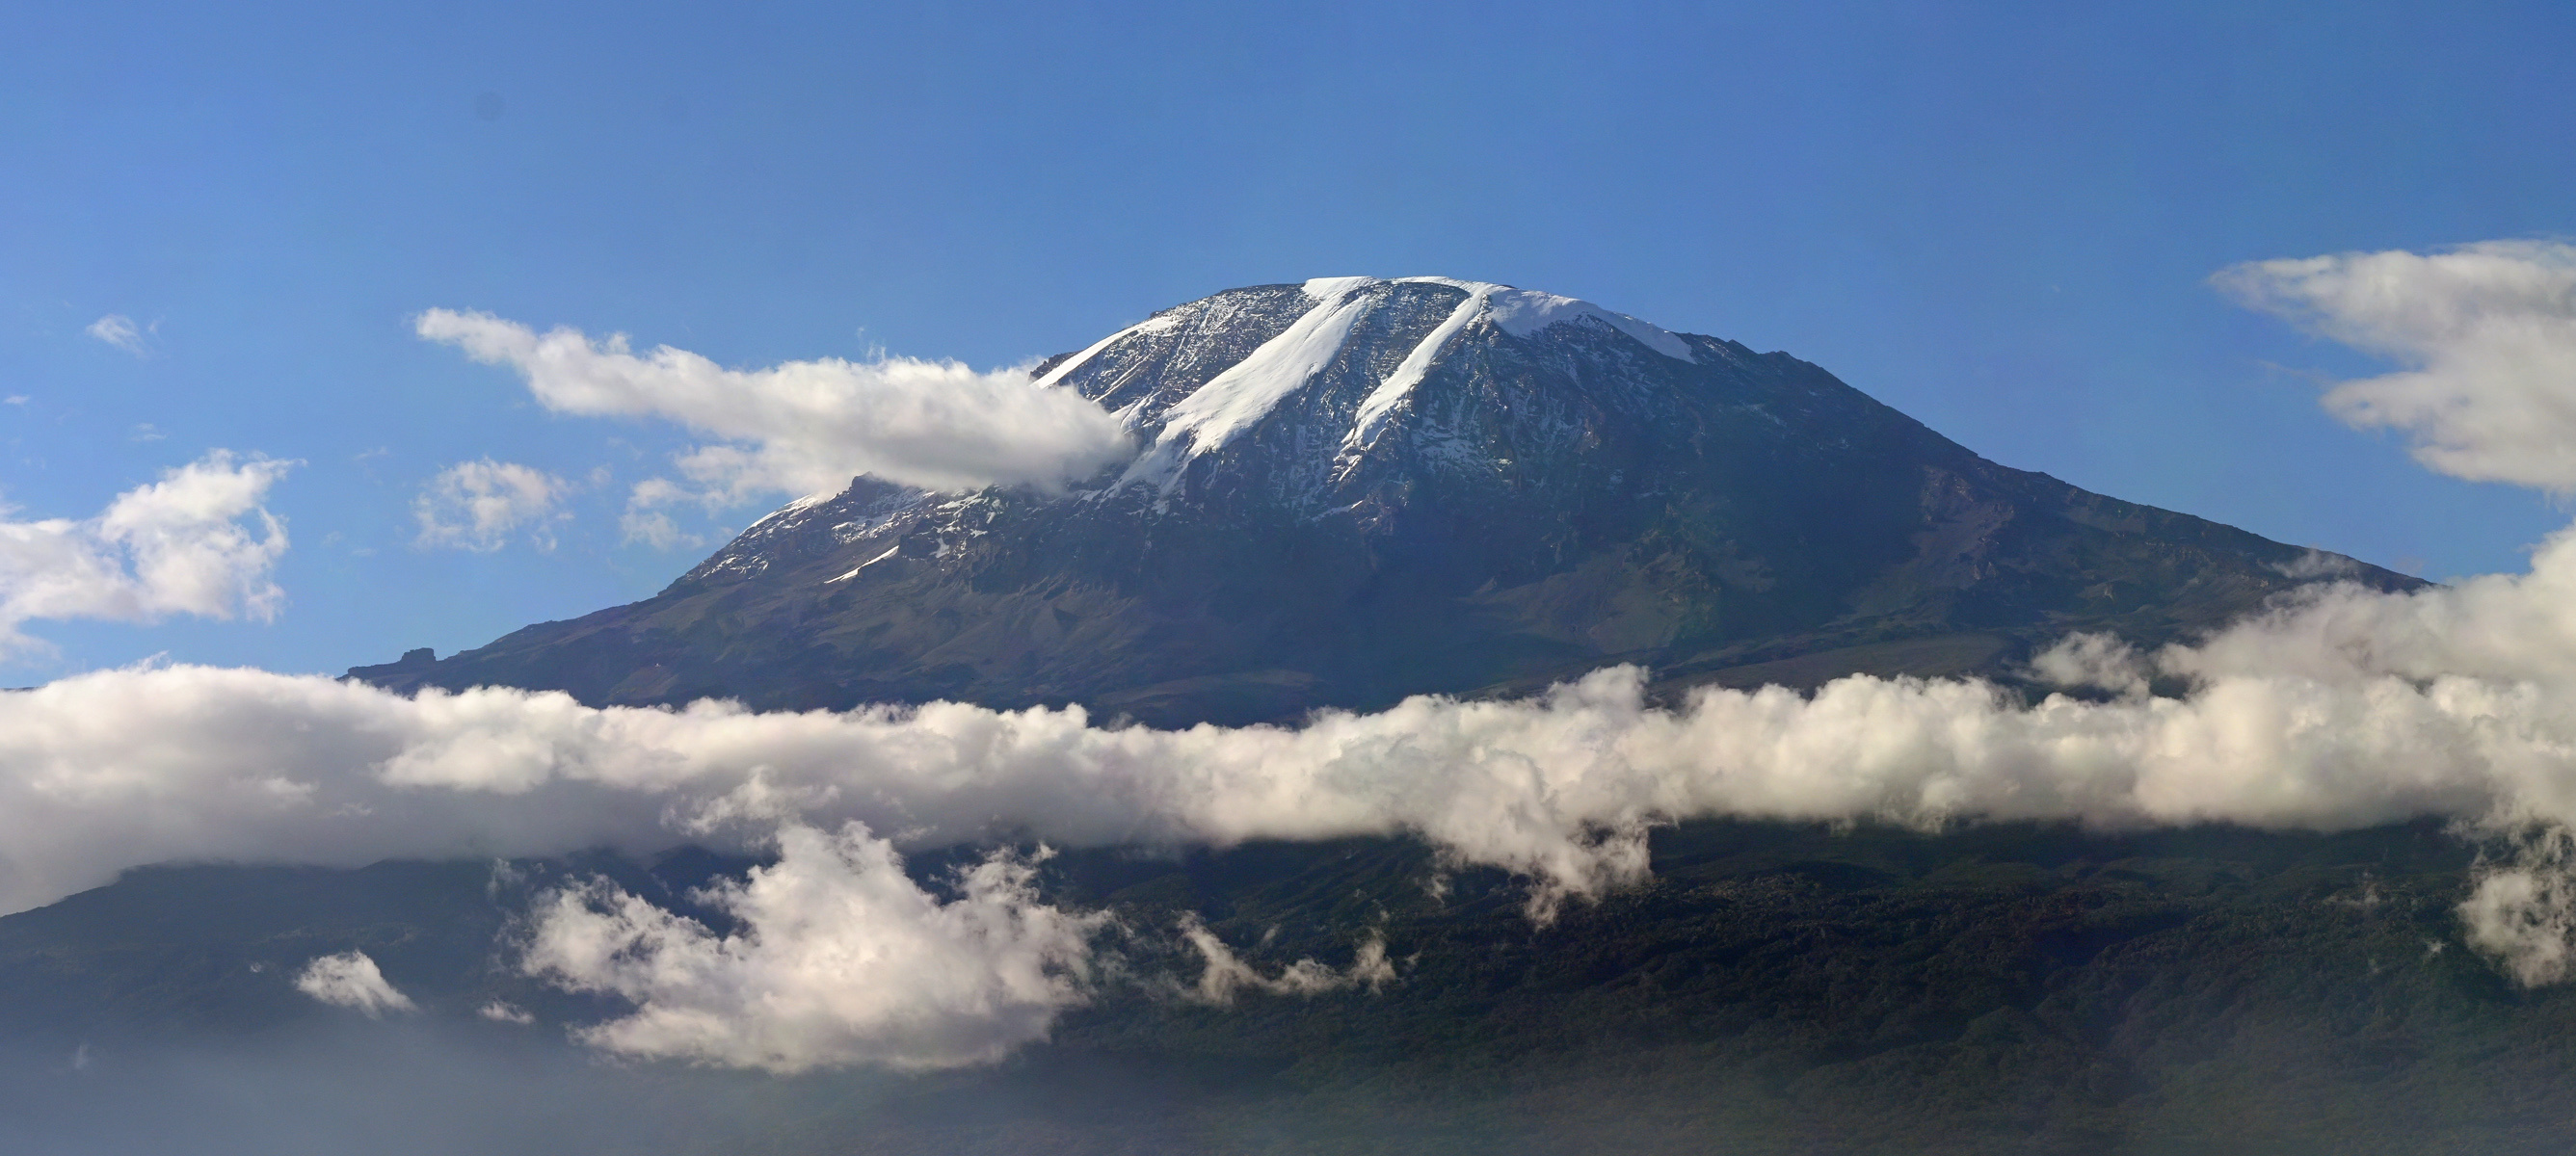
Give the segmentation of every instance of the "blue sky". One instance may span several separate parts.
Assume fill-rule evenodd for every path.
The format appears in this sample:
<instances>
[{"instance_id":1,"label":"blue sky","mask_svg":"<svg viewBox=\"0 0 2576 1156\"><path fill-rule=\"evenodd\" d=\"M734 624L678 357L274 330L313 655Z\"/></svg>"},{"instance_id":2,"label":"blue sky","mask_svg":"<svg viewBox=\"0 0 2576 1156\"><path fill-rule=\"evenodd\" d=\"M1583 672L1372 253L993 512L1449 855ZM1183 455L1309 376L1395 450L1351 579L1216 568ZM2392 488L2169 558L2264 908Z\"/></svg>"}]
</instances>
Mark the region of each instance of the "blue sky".
<instances>
[{"instance_id":1,"label":"blue sky","mask_svg":"<svg viewBox=\"0 0 2576 1156\"><path fill-rule=\"evenodd\" d=\"M2378 372L2372 361L2229 302L2206 279L2239 261L2576 233L2576 125L2563 78L2576 12L2563 6L2283 5L1467 6L443 6L388 8L27 3L0 10L0 397L0 491L21 519L92 516L117 494L219 447L301 461L266 497L294 539L274 571L287 599L275 621L32 622L56 652L10 658L0 684L151 656L329 672L428 644L444 652L653 592L705 552L620 541L625 492L697 439L663 423L549 414L515 376L413 336L411 318L444 307L685 347L733 367L883 351L995 367L1077 347L1161 307L1235 285L1342 274L1445 274L1580 295L1658 323L1799 354L2001 463L2438 577L2512 568L2566 513L2528 491L2434 476L2390 437L2349 431L2317 409L2317 380ZM575 482L550 551L519 538L488 554L419 546L411 503L441 469L488 455ZM757 517L758 505L685 518L703 536ZM86 332L109 314L133 319L132 351Z\"/></svg>"}]
</instances>

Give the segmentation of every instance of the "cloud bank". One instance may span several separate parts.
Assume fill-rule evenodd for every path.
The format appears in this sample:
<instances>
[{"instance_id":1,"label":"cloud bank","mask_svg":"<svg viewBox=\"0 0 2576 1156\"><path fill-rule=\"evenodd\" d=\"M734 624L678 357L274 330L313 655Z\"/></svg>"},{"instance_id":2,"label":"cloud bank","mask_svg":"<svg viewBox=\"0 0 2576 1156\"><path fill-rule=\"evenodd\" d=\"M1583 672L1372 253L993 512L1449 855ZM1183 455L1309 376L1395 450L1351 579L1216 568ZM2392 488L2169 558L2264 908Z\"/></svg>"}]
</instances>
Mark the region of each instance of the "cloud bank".
<instances>
[{"instance_id":1,"label":"cloud bank","mask_svg":"<svg viewBox=\"0 0 2576 1156\"><path fill-rule=\"evenodd\" d=\"M528 466L485 458L458 463L440 472L414 501L414 516L420 528L416 542L423 547L449 547L484 553L498 550L520 529L530 529L532 541L541 549L552 549L555 540L545 527L560 518L559 505L569 486L563 479Z\"/></svg>"},{"instance_id":2,"label":"cloud bank","mask_svg":"<svg viewBox=\"0 0 2576 1156\"><path fill-rule=\"evenodd\" d=\"M29 620L86 618L148 623L173 614L269 620L285 598L268 573L289 545L283 522L260 505L271 485L296 463L236 456L220 449L188 465L164 471L160 479L118 495L100 515L84 520L0 521L0 654L32 644L17 628Z\"/></svg>"},{"instance_id":3,"label":"cloud bank","mask_svg":"<svg viewBox=\"0 0 2576 1156\"><path fill-rule=\"evenodd\" d=\"M1535 909L1643 879L1651 825L1699 817L1884 821L1928 827L1985 819L2069 820L2109 828L2206 821L2331 831L2441 814L2502 834L2576 822L2576 668L2547 630L2576 551L2556 550L2533 575L2394 597L2335 587L2194 647L2144 655L2103 639L2077 639L2049 655L2048 668L2122 691L2108 702L2057 694L2032 705L1980 683L1849 677L1816 691L1703 689L1672 710L1647 704L1640 671L1614 667L1518 703L1416 698L1377 714L1323 713L1303 727L1099 728L1080 709L999 711L959 704L767 715L712 701L677 710L584 707L562 694L490 689L406 697L317 677L185 666L99 672L0 697L0 909L34 907L144 863L225 858L355 865L390 856L539 855L608 844L645 852L685 841L780 850L778 864L712 897L742 928L723 935L606 888L565 891L534 912L527 965L562 985L626 996L638 1010L587 1035L612 1051L790 1070L837 1062L929 1067L982 1060L1036 1036L1081 992L1087 917L1040 903L1019 860L990 858L945 902L902 875L902 850L975 841L1172 845L1413 833L1455 863L1500 866L1530 879ZM2450 654L2464 669L2421 679L2405 672L2417 655L2342 646L2354 623L2452 622L2481 618L2528 651ZM2525 864L2533 886L2495 883L2477 942L2535 981L2548 980L2545 865ZM1202 942L1217 998L1248 990L1285 994L1367 976L1253 973ZM2137 676L2150 671L2196 680L2185 698L2148 697ZM2241 670L2238 655L2287 654L2292 669Z\"/></svg>"},{"instance_id":4,"label":"cloud bank","mask_svg":"<svg viewBox=\"0 0 2576 1156\"><path fill-rule=\"evenodd\" d=\"M903 848L1022 838L1068 845L1193 844L1418 833L1461 862L1509 868L1562 895L1588 895L1642 877L1648 826L1685 818L1866 819L1928 827L1981 819L2073 820L2110 828L2212 820L2324 831L2443 813L2477 820L2576 819L2576 708L2538 683L2452 675L2421 681L2356 663L2329 674L2214 674L2187 698L2049 699L2029 707L1983 683L1849 677L1814 692L1701 690L1675 710L1648 706L1635 668L1612 668L1517 703L1415 698L1376 714L1323 713L1303 727L1155 729L1094 727L1082 709L997 711L962 704L767 715L712 701L677 710L584 707L563 695L490 688L409 698L318 677L187 666L107 670L0 697L0 909L22 910L107 881L125 867L172 860L241 859L356 865L389 856L534 855L607 844L647 852L687 840L764 847L781 822L899 832ZM2317 638L2341 599L2248 628ZM2181 672L2210 659L2194 650L2119 659Z\"/></svg>"},{"instance_id":5,"label":"cloud bank","mask_svg":"<svg viewBox=\"0 0 2576 1156\"><path fill-rule=\"evenodd\" d=\"M597 343L569 327L538 334L526 326L482 313L432 309L414 320L420 337L456 346L476 360L516 368L541 404L560 413L664 419L718 440L679 457L680 471L699 487L693 497L720 506L762 495L838 492L858 473L940 491L1012 484L1056 485L1094 472L1130 453L1129 436L1109 413L1069 390L1040 389L1020 370L977 372L959 363L897 358L798 361L758 370L728 370L697 354L663 345L637 356L621 334Z\"/></svg>"},{"instance_id":6,"label":"cloud bank","mask_svg":"<svg viewBox=\"0 0 2576 1156\"><path fill-rule=\"evenodd\" d=\"M2576 491L2576 245L2545 241L2495 241L2429 254L2394 251L2253 262L2229 268L2212 279L2219 287L2253 307L2290 319L2323 336L2400 362L2402 372L2336 385L2323 398L2329 411L2356 427L2396 429L2410 435L2416 459L2436 471L2471 480L2508 482L2564 495Z\"/></svg>"}]
</instances>

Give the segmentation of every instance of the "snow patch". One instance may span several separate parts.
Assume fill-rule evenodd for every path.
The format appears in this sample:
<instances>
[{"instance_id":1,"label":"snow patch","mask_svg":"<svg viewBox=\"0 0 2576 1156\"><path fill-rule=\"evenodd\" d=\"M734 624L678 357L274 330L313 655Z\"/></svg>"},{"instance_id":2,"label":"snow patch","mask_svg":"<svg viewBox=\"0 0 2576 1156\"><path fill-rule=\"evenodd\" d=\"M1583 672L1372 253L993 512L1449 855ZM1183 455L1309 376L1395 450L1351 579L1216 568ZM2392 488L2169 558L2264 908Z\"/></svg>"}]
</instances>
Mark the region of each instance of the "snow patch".
<instances>
[{"instance_id":1,"label":"snow patch","mask_svg":"<svg viewBox=\"0 0 2576 1156\"><path fill-rule=\"evenodd\" d=\"M1398 404L1420 383L1438 354L1455 335L1484 313L1491 297L1498 292L1510 292L1507 287L1488 284L1454 282L1443 278L1408 278L1412 282L1432 282L1470 289L1470 296L1455 308L1448 317L1413 349L1393 373L1364 399L1357 410L1354 425L1342 443L1346 451L1361 449L1374 442Z\"/></svg>"},{"instance_id":2,"label":"snow patch","mask_svg":"<svg viewBox=\"0 0 2576 1156\"><path fill-rule=\"evenodd\" d=\"M1060 384L1067 375L1113 344L1129 336L1167 332L1180 324L1178 313L1163 313L1113 333L1063 361L1033 383L1037 388L1050 388Z\"/></svg>"},{"instance_id":3,"label":"snow patch","mask_svg":"<svg viewBox=\"0 0 2576 1156\"><path fill-rule=\"evenodd\" d=\"M1130 468L1120 484L1146 479L1166 487L1188 460L1220 447L1248 429L1332 361L1369 305L1364 290L1382 283L1371 277L1317 279L1306 283L1306 291L1320 301L1278 335L1165 411L1163 428L1152 451Z\"/></svg>"},{"instance_id":4,"label":"snow patch","mask_svg":"<svg viewBox=\"0 0 2576 1156\"><path fill-rule=\"evenodd\" d=\"M853 578L866 568L895 556L901 549L900 543L880 554L860 564L849 571L831 579L827 579L824 584L832 584Z\"/></svg>"},{"instance_id":5,"label":"snow patch","mask_svg":"<svg viewBox=\"0 0 2576 1156\"><path fill-rule=\"evenodd\" d=\"M1305 295L1323 302L1335 301L1350 293L1379 283L1379 279L1363 276L1309 279L1301 288Z\"/></svg>"},{"instance_id":6,"label":"snow patch","mask_svg":"<svg viewBox=\"0 0 2576 1156\"><path fill-rule=\"evenodd\" d=\"M1413 276L1393 279L1396 284L1438 284L1460 289L1473 293L1486 293L1511 289L1511 286L1493 283L1470 281L1438 276Z\"/></svg>"},{"instance_id":7,"label":"snow patch","mask_svg":"<svg viewBox=\"0 0 2576 1156\"><path fill-rule=\"evenodd\" d=\"M831 501L847 492L846 486L840 491L819 491L801 496L751 523L740 533L749 534L775 521L794 515Z\"/></svg>"},{"instance_id":8,"label":"snow patch","mask_svg":"<svg viewBox=\"0 0 2576 1156\"><path fill-rule=\"evenodd\" d=\"M1547 328L1589 317L1607 324L1661 354L1681 361L1695 363L1689 344L1671 332L1628 315L1610 311L1586 301L1541 292L1512 289L1493 294L1486 315L1498 327L1513 336L1525 338Z\"/></svg>"}]
</instances>

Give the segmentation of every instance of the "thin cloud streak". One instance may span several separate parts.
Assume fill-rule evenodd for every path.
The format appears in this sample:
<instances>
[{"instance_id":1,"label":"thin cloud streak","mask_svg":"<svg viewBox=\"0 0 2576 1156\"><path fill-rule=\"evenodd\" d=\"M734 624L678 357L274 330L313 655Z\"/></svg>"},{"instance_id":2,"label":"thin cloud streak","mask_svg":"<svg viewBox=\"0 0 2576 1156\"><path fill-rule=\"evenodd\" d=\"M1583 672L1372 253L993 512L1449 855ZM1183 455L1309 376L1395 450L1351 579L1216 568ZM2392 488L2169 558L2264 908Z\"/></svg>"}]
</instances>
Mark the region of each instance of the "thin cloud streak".
<instances>
[{"instance_id":1,"label":"thin cloud streak","mask_svg":"<svg viewBox=\"0 0 2576 1156\"><path fill-rule=\"evenodd\" d=\"M83 330L88 336L140 358L148 356L149 350L146 342L147 330L138 326L129 318L120 314L109 314L97 319Z\"/></svg>"},{"instance_id":2,"label":"thin cloud streak","mask_svg":"<svg viewBox=\"0 0 2576 1156\"><path fill-rule=\"evenodd\" d=\"M674 464L698 487L688 496L715 509L767 494L836 493L859 473L940 491L1018 484L1053 486L1089 475L1131 453L1129 435L1111 414L1071 391L1037 388L1022 370L978 372L958 363L895 357L859 362L832 358L789 362L761 370L728 370L697 354L664 345L636 355L622 333L597 342L569 327L543 333L488 314L433 308L414 319L418 336L457 347L476 360L517 369L540 404L559 413L661 419L721 440L681 454ZM674 495L638 491L636 507L643 512Z\"/></svg>"}]
</instances>

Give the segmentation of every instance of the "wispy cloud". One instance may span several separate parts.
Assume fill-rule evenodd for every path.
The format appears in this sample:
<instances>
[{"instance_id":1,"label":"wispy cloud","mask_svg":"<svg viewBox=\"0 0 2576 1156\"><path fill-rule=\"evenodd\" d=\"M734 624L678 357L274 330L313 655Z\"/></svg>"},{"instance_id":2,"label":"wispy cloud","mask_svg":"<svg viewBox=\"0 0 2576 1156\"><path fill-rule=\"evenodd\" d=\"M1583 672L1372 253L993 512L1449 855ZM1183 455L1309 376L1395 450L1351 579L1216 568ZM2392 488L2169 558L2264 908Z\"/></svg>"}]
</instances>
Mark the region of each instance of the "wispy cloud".
<instances>
[{"instance_id":1,"label":"wispy cloud","mask_svg":"<svg viewBox=\"0 0 2576 1156\"><path fill-rule=\"evenodd\" d=\"M532 1013L511 1003L497 999L488 1002L476 1010L480 1018L496 1022L524 1025L534 1024L536 1018Z\"/></svg>"},{"instance_id":2,"label":"wispy cloud","mask_svg":"<svg viewBox=\"0 0 2576 1156\"><path fill-rule=\"evenodd\" d=\"M148 355L147 336L150 330L138 326L129 318L120 314L108 314L98 319L85 328L83 332L96 339L140 358Z\"/></svg>"},{"instance_id":3,"label":"wispy cloud","mask_svg":"<svg viewBox=\"0 0 2576 1156\"><path fill-rule=\"evenodd\" d=\"M477 360L517 368L540 403L559 413L656 418L720 440L683 453L675 462L695 499L716 508L766 495L837 492L859 473L933 489L970 489L999 484L1053 485L1090 474L1130 453L1129 438L1115 417L1071 391L1039 389L1018 369L979 373L959 363L897 358L797 361L757 370L728 370L697 354L663 345L637 356L622 334L597 342L570 328L541 333L489 314L432 309L414 321L419 336L458 347Z\"/></svg>"},{"instance_id":4,"label":"wispy cloud","mask_svg":"<svg viewBox=\"0 0 2576 1156\"><path fill-rule=\"evenodd\" d=\"M188 465L165 471L159 480L120 494L100 515L83 520L0 521L0 652L29 644L17 627L30 620L86 618L146 622L174 614L270 620L285 596L268 574L289 544L283 522L260 505L269 489L294 463L216 451Z\"/></svg>"},{"instance_id":5,"label":"wispy cloud","mask_svg":"<svg viewBox=\"0 0 2576 1156\"><path fill-rule=\"evenodd\" d=\"M702 548L708 543L705 537L684 531L666 511L667 507L695 502L698 497L668 479L650 478L632 487L627 508L621 518L622 539L629 544L642 544L664 551L680 548Z\"/></svg>"},{"instance_id":6,"label":"wispy cloud","mask_svg":"<svg viewBox=\"0 0 2576 1156\"><path fill-rule=\"evenodd\" d=\"M1254 992L1286 996L1309 996L1358 986L1376 990L1397 979L1393 964L1387 959L1383 938L1375 935L1361 943L1350 966L1338 970L1312 958L1301 958L1274 975L1265 975L1244 961L1194 914L1185 917L1180 927L1183 940L1201 957L1204 966L1200 979L1187 994L1198 1001L1221 1006L1231 1004L1239 992Z\"/></svg>"},{"instance_id":7,"label":"wispy cloud","mask_svg":"<svg viewBox=\"0 0 2576 1156\"><path fill-rule=\"evenodd\" d=\"M414 515L420 529L416 541L423 547L446 547L482 552L498 551L515 534L525 529L539 550L551 550L556 543L550 527L568 517L559 506L570 487L566 480L528 466L485 458L455 464L440 472L414 501Z\"/></svg>"}]
</instances>

